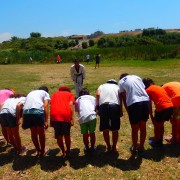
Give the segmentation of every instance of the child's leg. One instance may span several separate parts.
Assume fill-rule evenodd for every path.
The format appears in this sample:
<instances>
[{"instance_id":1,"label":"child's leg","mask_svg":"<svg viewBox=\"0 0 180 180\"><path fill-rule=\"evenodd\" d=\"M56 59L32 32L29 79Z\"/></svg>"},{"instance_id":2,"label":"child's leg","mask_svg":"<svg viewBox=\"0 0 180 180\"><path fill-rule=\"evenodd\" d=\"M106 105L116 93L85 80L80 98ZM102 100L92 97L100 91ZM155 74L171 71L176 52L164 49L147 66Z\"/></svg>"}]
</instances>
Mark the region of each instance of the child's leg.
<instances>
[{"instance_id":1,"label":"child's leg","mask_svg":"<svg viewBox=\"0 0 180 180\"><path fill-rule=\"evenodd\" d=\"M63 136L61 135L60 134L57 138L57 143L60 148L62 152L63 156L65 156L65 150L63 140Z\"/></svg>"},{"instance_id":2,"label":"child's leg","mask_svg":"<svg viewBox=\"0 0 180 180\"><path fill-rule=\"evenodd\" d=\"M138 138L139 124L131 124L132 131L131 135L132 139L133 149L135 152L136 148L137 150Z\"/></svg>"},{"instance_id":3,"label":"child's leg","mask_svg":"<svg viewBox=\"0 0 180 180\"><path fill-rule=\"evenodd\" d=\"M10 142L7 131L5 127L2 127L2 133L8 145Z\"/></svg>"},{"instance_id":4,"label":"child's leg","mask_svg":"<svg viewBox=\"0 0 180 180\"><path fill-rule=\"evenodd\" d=\"M95 138L95 133L90 133L89 136L90 136L90 140L91 148L94 148L95 146L96 136Z\"/></svg>"},{"instance_id":5,"label":"child's leg","mask_svg":"<svg viewBox=\"0 0 180 180\"><path fill-rule=\"evenodd\" d=\"M10 144L12 144L13 145L15 149L17 149L14 139L13 134L10 127L5 127L5 132L6 130L7 134Z\"/></svg>"},{"instance_id":6,"label":"child's leg","mask_svg":"<svg viewBox=\"0 0 180 180\"><path fill-rule=\"evenodd\" d=\"M11 128L11 129L14 139L14 141L16 145L17 150L18 152L22 151L21 138L20 140L19 130L19 126L15 126L17 127Z\"/></svg>"},{"instance_id":7,"label":"child's leg","mask_svg":"<svg viewBox=\"0 0 180 180\"><path fill-rule=\"evenodd\" d=\"M89 139L89 135L90 134L87 133L83 134L83 142L85 146L86 149L90 148L89 147L89 142L88 137Z\"/></svg>"},{"instance_id":8,"label":"child's leg","mask_svg":"<svg viewBox=\"0 0 180 180\"><path fill-rule=\"evenodd\" d=\"M155 137L155 141L163 140L164 130L164 122L159 122L155 121L155 134L156 132Z\"/></svg>"},{"instance_id":9,"label":"child's leg","mask_svg":"<svg viewBox=\"0 0 180 180\"><path fill-rule=\"evenodd\" d=\"M44 127L38 126L37 127L37 133L39 136L40 150L42 155L46 152L45 145L45 131Z\"/></svg>"},{"instance_id":10,"label":"child's leg","mask_svg":"<svg viewBox=\"0 0 180 180\"><path fill-rule=\"evenodd\" d=\"M146 137L146 122L144 121L140 121L140 144L138 149L141 150L144 148L144 145Z\"/></svg>"},{"instance_id":11,"label":"child's leg","mask_svg":"<svg viewBox=\"0 0 180 180\"><path fill-rule=\"evenodd\" d=\"M66 147L66 154L68 155L70 151L71 141L70 135L64 135Z\"/></svg>"},{"instance_id":12,"label":"child's leg","mask_svg":"<svg viewBox=\"0 0 180 180\"><path fill-rule=\"evenodd\" d=\"M36 149L38 154L40 153L40 147L38 139L37 128L36 127L32 127L30 128L31 132L31 138Z\"/></svg>"},{"instance_id":13,"label":"child's leg","mask_svg":"<svg viewBox=\"0 0 180 180\"><path fill-rule=\"evenodd\" d=\"M109 130L104 130L103 132L103 136L108 150L112 150L111 149L110 141Z\"/></svg>"},{"instance_id":14,"label":"child's leg","mask_svg":"<svg viewBox=\"0 0 180 180\"><path fill-rule=\"evenodd\" d=\"M173 135L172 133L173 137L173 141L176 143L180 143L180 119L174 119L172 125L172 129Z\"/></svg>"},{"instance_id":15,"label":"child's leg","mask_svg":"<svg viewBox=\"0 0 180 180\"><path fill-rule=\"evenodd\" d=\"M113 146L112 144L112 150L116 152L117 150L117 143L119 134L118 131L112 131L112 142Z\"/></svg>"}]
</instances>

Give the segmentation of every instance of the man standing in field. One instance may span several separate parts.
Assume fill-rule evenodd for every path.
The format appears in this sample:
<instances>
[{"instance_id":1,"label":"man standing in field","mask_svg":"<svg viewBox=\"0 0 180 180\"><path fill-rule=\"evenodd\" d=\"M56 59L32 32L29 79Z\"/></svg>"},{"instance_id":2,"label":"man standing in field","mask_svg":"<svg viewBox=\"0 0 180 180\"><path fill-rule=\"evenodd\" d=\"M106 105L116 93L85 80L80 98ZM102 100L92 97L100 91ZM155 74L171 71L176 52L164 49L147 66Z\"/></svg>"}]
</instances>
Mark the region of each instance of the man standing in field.
<instances>
[{"instance_id":1,"label":"man standing in field","mask_svg":"<svg viewBox=\"0 0 180 180\"><path fill-rule=\"evenodd\" d=\"M71 78L74 82L74 83L76 94L77 99L79 97L79 93L83 86L83 81L85 78L85 69L83 65L78 63L81 62L77 59L73 62L75 63L71 66L70 71Z\"/></svg>"}]
</instances>

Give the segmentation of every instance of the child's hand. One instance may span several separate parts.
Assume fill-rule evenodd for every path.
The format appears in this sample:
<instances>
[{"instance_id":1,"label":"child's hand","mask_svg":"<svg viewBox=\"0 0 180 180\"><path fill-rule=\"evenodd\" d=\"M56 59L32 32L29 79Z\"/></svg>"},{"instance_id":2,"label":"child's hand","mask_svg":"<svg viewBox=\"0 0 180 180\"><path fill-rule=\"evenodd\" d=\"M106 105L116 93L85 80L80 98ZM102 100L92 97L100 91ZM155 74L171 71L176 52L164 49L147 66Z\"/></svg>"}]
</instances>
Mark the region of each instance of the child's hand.
<instances>
[{"instance_id":1,"label":"child's hand","mask_svg":"<svg viewBox=\"0 0 180 180\"><path fill-rule=\"evenodd\" d=\"M72 127L73 125L74 127L74 120L72 119L70 123Z\"/></svg>"},{"instance_id":2,"label":"child's hand","mask_svg":"<svg viewBox=\"0 0 180 180\"><path fill-rule=\"evenodd\" d=\"M45 122L44 125L44 129L47 129L48 127L48 122Z\"/></svg>"}]
</instances>

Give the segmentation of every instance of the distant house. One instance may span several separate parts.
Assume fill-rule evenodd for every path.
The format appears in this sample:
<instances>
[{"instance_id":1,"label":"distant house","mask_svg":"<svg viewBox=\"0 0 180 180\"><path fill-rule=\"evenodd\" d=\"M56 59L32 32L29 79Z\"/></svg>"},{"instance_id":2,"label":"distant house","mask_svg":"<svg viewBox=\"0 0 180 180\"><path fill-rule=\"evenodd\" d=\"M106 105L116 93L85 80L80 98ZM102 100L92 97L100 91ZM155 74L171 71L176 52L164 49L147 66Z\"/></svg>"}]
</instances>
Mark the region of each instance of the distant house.
<instances>
[{"instance_id":1,"label":"distant house","mask_svg":"<svg viewBox=\"0 0 180 180\"><path fill-rule=\"evenodd\" d=\"M136 29L133 31L141 31L141 29Z\"/></svg>"},{"instance_id":2,"label":"distant house","mask_svg":"<svg viewBox=\"0 0 180 180\"><path fill-rule=\"evenodd\" d=\"M74 35L70 36L70 38L76 40L76 39L79 40L87 40L87 35Z\"/></svg>"}]
</instances>

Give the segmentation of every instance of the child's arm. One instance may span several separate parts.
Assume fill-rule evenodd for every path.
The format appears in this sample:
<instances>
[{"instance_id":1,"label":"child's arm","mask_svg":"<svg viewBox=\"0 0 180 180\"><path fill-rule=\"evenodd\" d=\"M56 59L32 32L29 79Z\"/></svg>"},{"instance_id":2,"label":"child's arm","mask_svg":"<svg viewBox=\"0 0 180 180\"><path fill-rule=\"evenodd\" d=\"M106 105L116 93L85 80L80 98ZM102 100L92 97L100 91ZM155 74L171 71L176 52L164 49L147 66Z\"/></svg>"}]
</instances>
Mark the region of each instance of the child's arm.
<instances>
[{"instance_id":1,"label":"child's arm","mask_svg":"<svg viewBox=\"0 0 180 180\"><path fill-rule=\"evenodd\" d=\"M71 126L73 126L75 122L75 109L74 104L71 100L70 103L70 108L72 113Z\"/></svg>"},{"instance_id":2,"label":"child's arm","mask_svg":"<svg viewBox=\"0 0 180 180\"><path fill-rule=\"evenodd\" d=\"M16 120L17 118L16 123L18 125L20 125L20 119L22 116L22 110L23 104L20 102L19 102L16 107Z\"/></svg>"},{"instance_id":3,"label":"child's arm","mask_svg":"<svg viewBox=\"0 0 180 180\"><path fill-rule=\"evenodd\" d=\"M49 113L48 109L49 101L48 100L44 100L44 107L45 117L44 128L47 129L48 127L48 119Z\"/></svg>"}]
</instances>

